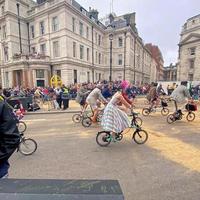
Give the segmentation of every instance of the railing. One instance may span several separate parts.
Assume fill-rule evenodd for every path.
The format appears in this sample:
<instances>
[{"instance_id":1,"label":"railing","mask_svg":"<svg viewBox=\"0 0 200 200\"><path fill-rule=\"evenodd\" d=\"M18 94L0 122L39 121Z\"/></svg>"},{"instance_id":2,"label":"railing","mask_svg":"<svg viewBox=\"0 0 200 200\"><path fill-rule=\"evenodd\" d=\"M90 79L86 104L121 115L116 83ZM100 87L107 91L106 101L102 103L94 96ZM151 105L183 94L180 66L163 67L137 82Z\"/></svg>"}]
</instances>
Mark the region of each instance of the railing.
<instances>
[{"instance_id":1,"label":"railing","mask_svg":"<svg viewBox=\"0 0 200 200\"><path fill-rule=\"evenodd\" d=\"M41 11L47 9L53 5L57 4L65 0L50 0L46 2L33 8L33 9L28 11L28 14L29 16Z\"/></svg>"},{"instance_id":2,"label":"railing","mask_svg":"<svg viewBox=\"0 0 200 200\"><path fill-rule=\"evenodd\" d=\"M29 61L36 60L40 61L38 60L43 61L50 61L50 57L46 55L42 54L38 54L39 53L35 54L15 54L13 57L13 61Z\"/></svg>"}]
</instances>

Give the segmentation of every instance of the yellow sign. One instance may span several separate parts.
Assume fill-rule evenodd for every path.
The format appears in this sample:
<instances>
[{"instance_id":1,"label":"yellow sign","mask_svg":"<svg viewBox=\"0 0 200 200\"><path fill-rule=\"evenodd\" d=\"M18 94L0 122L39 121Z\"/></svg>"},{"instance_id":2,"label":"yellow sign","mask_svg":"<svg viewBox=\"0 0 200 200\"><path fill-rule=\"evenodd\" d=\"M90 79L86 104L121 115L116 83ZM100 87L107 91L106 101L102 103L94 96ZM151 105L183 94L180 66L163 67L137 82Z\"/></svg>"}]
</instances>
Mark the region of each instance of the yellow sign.
<instances>
[{"instance_id":1,"label":"yellow sign","mask_svg":"<svg viewBox=\"0 0 200 200\"><path fill-rule=\"evenodd\" d=\"M52 77L50 81L51 85L51 87L55 87L62 86L62 81L60 76L56 75L52 76Z\"/></svg>"}]
</instances>

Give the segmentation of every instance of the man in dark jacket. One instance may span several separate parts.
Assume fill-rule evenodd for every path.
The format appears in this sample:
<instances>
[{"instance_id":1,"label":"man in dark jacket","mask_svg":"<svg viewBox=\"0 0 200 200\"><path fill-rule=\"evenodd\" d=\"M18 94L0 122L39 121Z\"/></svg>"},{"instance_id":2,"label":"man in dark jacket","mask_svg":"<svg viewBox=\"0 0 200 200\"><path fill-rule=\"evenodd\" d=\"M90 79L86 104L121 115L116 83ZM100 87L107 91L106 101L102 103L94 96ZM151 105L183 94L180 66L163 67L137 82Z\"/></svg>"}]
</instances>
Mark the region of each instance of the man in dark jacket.
<instances>
[{"instance_id":1,"label":"man in dark jacket","mask_svg":"<svg viewBox=\"0 0 200 200\"><path fill-rule=\"evenodd\" d=\"M0 103L0 179L8 176L8 171L10 164L9 166L8 160L10 157L14 152L18 146L19 144L20 139L20 135L18 129L16 125L16 122L13 117L11 112L13 112L11 110L5 102L1 100Z\"/></svg>"}]
</instances>

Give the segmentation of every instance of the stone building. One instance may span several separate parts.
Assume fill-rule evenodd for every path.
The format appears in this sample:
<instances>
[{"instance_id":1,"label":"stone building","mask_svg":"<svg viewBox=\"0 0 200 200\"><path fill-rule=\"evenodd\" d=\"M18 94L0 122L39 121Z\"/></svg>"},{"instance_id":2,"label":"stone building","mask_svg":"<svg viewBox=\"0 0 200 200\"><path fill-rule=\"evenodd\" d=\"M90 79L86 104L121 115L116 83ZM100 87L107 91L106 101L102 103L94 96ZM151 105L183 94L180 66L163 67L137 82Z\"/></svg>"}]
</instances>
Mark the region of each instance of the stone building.
<instances>
[{"instance_id":1,"label":"stone building","mask_svg":"<svg viewBox=\"0 0 200 200\"><path fill-rule=\"evenodd\" d=\"M144 44L137 31L135 20L135 13L126 14L122 16L116 16L112 13L109 17L106 25L102 24L98 18L98 11L90 8L89 11L85 9L74 0L38 0L37 3L31 0L0 0L0 37L0 50L1 64L0 62L2 81L3 87L24 86L29 87L49 85L50 77L55 74L61 76L63 83L67 85L72 83L83 82L95 82L101 80L123 80L124 78L133 82L141 83L155 81L151 74L155 74L155 63L151 52Z\"/></svg>"},{"instance_id":2,"label":"stone building","mask_svg":"<svg viewBox=\"0 0 200 200\"><path fill-rule=\"evenodd\" d=\"M177 64L173 65L172 63L168 66L164 67L163 76L163 81L177 81Z\"/></svg>"},{"instance_id":3,"label":"stone building","mask_svg":"<svg viewBox=\"0 0 200 200\"><path fill-rule=\"evenodd\" d=\"M163 79L163 74L164 62L162 54L158 46L154 45L150 43L145 45L148 50L149 48L149 50L151 53L152 57L156 62L156 81L162 81Z\"/></svg>"},{"instance_id":4,"label":"stone building","mask_svg":"<svg viewBox=\"0 0 200 200\"><path fill-rule=\"evenodd\" d=\"M178 81L182 81L186 80L191 81L199 81L200 79L200 15L197 15L187 20L182 29L180 41L179 46L179 50L178 71Z\"/></svg>"}]
</instances>

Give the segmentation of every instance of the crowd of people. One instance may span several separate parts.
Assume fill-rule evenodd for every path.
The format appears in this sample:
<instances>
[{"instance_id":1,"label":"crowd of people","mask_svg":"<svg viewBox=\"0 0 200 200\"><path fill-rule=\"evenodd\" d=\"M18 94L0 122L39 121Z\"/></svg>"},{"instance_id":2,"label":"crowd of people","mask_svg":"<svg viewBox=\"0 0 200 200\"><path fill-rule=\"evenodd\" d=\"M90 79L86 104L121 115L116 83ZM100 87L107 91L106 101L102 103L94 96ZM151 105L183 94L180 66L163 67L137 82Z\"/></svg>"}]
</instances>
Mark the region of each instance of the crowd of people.
<instances>
[{"instance_id":1,"label":"crowd of people","mask_svg":"<svg viewBox=\"0 0 200 200\"><path fill-rule=\"evenodd\" d=\"M39 99L43 102L48 101L52 101L53 103L54 108L58 110L61 109L65 110L69 108L69 100L79 98L79 91L82 90L82 86L89 94L98 84L101 84L102 95L106 98L111 98L113 95L118 89L120 87L121 81L117 81L113 82L110 83L106 81L101 81L103 82L94 83L72 84L68 86L63 85L55 88L51 87L43 87L27 88L17 87L5 89L3 91L3 95L4 97L9 99L13 97L33 97L33 99ZM150 84L145 84L138 86L136 86L132 84L131 83L127 91L129 96L134 95L134 96L139 95L146 95L148 92L150 88Z\"/></svg>"}]
</instances>

